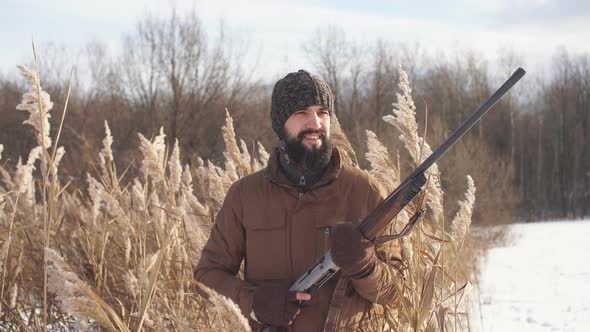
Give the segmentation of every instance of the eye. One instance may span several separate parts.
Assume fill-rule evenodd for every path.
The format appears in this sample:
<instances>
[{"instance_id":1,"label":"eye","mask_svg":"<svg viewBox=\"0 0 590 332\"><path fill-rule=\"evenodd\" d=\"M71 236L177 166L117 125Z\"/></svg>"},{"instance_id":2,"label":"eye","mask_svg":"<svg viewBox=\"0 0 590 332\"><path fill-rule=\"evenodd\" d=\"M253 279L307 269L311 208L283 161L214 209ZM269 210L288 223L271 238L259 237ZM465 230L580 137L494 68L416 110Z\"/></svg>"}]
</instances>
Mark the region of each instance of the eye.
<instances>
[{"instance_id":1,"label":"eye","mask_svg":"<svg viewBox=\"0 0 590 332\"><path fill-rule=\"evenodd\" d=\"M324 116L328 116L329 114L328 110L323 109L323 110L320 111L320 115Z\"/></svg>"}]
</instances>

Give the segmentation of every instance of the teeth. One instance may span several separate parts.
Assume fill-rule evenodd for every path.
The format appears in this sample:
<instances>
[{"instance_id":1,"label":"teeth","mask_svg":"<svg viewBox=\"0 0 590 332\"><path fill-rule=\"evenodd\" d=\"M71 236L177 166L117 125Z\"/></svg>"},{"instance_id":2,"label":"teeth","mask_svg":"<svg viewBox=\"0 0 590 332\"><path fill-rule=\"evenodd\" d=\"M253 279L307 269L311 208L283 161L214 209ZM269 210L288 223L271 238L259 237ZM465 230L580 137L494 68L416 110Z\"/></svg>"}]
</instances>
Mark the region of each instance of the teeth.
<instances>
[{"instance_id":1,"label":"teeth","mask_svg":"<svg viewBox=\"0 0 590 332\"><path fill-rule=\"evenodd\" d=\"M319 135L306 135L305 138L308 139L319 139Z\"/></svg>"}]
</instances>

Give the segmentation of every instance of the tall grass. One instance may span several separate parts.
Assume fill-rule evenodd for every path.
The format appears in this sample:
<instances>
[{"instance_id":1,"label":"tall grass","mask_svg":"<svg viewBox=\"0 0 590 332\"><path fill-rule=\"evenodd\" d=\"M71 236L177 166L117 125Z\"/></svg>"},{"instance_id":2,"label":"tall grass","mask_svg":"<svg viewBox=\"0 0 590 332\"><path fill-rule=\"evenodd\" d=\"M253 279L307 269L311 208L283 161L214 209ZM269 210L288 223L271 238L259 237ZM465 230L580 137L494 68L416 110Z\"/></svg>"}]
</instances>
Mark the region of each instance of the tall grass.
<instances>
[{"instance_id":1,"label":"tall grass","mask_svg":"<svg viewBox=\"0 0 590 332\"><path fill-rule=\"evenodd\" d=\"M415 229L411 235L400 240L402 256L404 262L405 278L398 302L386 310L385 320L393 330L408 331L448 331L469 330L468 322L464 307L464 294L470 289L470 283L464 279L467 271L459 271L457 262L461 257L461 248L471 222L472 211L475 199L475 186L471 177L467 175L467 189L464 200L459 202L460 207L455 217L448 226L444 224L443 193L440 181L440 171L436 163L427 170L428 184L425 199L430 210L427 217ZM418 165L431 154L432 150L424 138L419 136L415 113L415 106L411 96L411 90L407 74L400 66L399 92L391 115L385 115L382 119L397 129L414 166ZM367 131L368 150L365 156L371 165L369 173L376 177L387 192L392 190L401 182L399 152L393 158L373 132ZM391 233L399 233L408 222L411 216L419 207L411 206L399 214L391 227Z\"/></svg>"},{"instance_id":2,"label":"tall grass","mask_svg":"<svg viewBox=\"0 0 590 332\"><path fill-rule=\"evenodd\" d=\"M59 178L59 162L65 152L49 135L50 97L42 88L37 73L21 67L21 74L31 82L31 90L23 95L23 101L17 108L29 111L30 117L25 123L33 126L39 146L32 149L25 163L20 160L13 166L0 162L0 272L2 277L0 292L0 329L10 331L47 329L53 331L65 330L150 331L240 331L249 330L248 323L234 303L193 280L192 270L208 237L215 216L230 185L240 178L265 167L269 154L259 142L249 150L244 140L237 140L229 112L222 130L225 144L224 165L219 166L199 158L194 168L182 164L178 142L167 142L164 130L150 140L138 133L142 157L139 175L127 181L115 165L116 155L111 148L114 139L106 122L102 149L96 153L96 173L86 174L86 184L77 188L70 187ZM374 323L375 330L410 331L462 330L467 328L461 301L468 284L456 265L471 219L475 189L473 182L468 176L466 193L456 217L446 226L443 217L443 195L438 167L429 169L430 184L427 197L430 213L411 235L401 240L405 281L401 285L397 302L385 307ZM401 92L392 114L384 119L402 133L402 139L415 165L427 156L431 150L418 133L407 75L401 70L400 84ZM402 179L398 152L393 158L374 133L367 131L369 171L390 192ZM401 212L390 231L398 232L416 208L411 205L410 210Z\"/></svg>"}]
</instances>

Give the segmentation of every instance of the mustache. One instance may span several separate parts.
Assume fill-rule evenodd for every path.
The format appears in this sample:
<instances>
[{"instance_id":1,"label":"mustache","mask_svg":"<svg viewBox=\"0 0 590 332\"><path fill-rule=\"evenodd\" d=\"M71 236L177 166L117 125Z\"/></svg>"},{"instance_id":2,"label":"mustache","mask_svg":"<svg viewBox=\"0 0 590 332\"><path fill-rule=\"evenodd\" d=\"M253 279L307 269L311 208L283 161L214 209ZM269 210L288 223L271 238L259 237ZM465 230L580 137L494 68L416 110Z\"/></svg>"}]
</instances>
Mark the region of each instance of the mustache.
<instances>
[{"instance_id":1,"label":"mustache","mask_svg":"<svg viewBox=\"0 0 590 332\"><path fill-rule=\"evenodd\" d=\"M305 135L314 134L318 134L322 140L325 140L326 136L326 132L323 130L304 130L297 135L297 139L300 141L302 141Z\"/></svg>"}]
</instances>

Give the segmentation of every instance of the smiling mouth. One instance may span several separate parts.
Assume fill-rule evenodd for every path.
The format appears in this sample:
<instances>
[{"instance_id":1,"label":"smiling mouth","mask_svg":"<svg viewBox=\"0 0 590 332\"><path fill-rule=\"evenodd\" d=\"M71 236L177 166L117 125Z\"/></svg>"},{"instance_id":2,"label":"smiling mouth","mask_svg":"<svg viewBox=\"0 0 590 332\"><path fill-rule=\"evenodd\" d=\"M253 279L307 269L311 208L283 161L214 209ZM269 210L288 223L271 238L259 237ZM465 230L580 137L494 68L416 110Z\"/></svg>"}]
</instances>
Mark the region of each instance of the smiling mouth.
<instances>
[{"instance_id":1,"label":"smiling mouth","mask_svg":"<svg viewBox=\"0 0 590 332\"><path fill-rule=\"evenodd\" d=\"M308 140L319 140L321 136L318 134L307 134L309 135L304 135L304 138Z\"/></svg>"}]
</instances>

